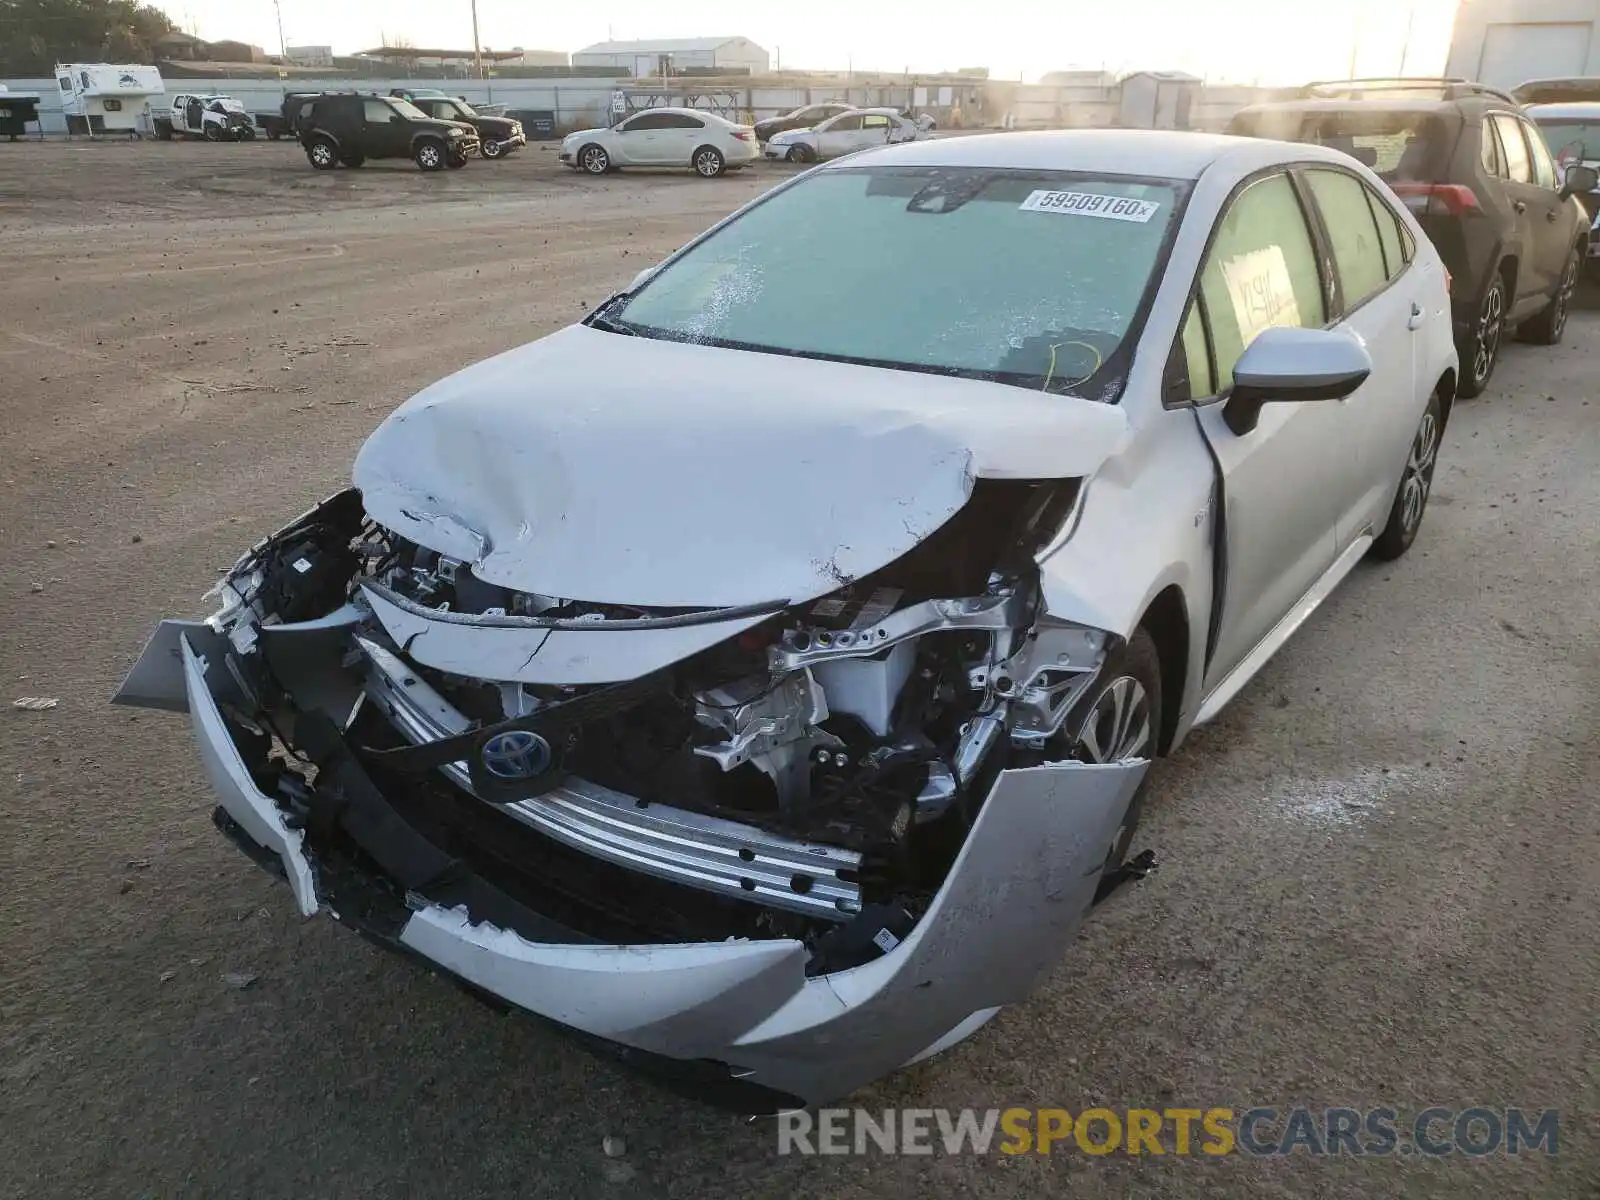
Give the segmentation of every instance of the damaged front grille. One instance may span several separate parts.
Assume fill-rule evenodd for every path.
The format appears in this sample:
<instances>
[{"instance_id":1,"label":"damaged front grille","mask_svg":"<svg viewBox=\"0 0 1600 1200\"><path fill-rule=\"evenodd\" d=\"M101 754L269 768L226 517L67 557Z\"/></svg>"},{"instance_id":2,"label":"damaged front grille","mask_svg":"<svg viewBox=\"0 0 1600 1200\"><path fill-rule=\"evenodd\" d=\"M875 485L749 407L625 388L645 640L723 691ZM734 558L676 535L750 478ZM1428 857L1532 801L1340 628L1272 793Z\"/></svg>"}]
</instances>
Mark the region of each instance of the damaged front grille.
<instances>
[{"instance_id":1,"label":"damaged front grille","mask_svg":"<svg viewBox=\"0 0 1600 1200\"><path fill-rule=\"evenodd\" d=\"M862 855L849 850L788 840L736 823L659 804L651 804L569 775L547 792L505 804L503 809L519 820L569 846L617 864L740 899L753 900L812 917L844 921L861 909L861 890L856 878ZM356 639L369 664L365 693L413 745L427 745L468 732L470 722L399 657L369 638ZM474 789L466 761L443 763L440 771L467 792Z\"/></svg>"}]
</instances>

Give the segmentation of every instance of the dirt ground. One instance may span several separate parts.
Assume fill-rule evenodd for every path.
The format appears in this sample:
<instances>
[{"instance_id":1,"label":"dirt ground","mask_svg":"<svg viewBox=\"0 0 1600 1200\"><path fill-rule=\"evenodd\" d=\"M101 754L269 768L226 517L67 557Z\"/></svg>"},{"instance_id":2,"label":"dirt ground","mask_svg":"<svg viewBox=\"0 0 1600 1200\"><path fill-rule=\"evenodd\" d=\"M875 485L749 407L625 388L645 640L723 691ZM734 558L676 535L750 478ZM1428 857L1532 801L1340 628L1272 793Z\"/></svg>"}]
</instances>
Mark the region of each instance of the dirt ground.
<instances>
[{"instance_id":1,"label":"dirt ground","mask_svg":"<svg viewBox=\"0 0 1600 1200\"><path fill-rule=\"evenodd\" d=\"M54 711L0 712L0 1194L7 1196L741 1196L1600 1197L1600 960L1595 934L1600 872L1600 623L1600 399L1594 398L1600 315L1578 313L1561 348L1511 347L1490 394L1457 407L1420 544L1401 564L1361 568L1227 713L1163 766L1142 837L1165 865L1098 913L1039 992L964 1045L859 1097L863 1106L1394 1107L1560 1108L1559 1156L1274 1160L1041 1156L777 1158L774 1130L664 1096L533 1021L500 1015L322 918L302 922L278 885L220 838L185 720L106 703L160 616L203 614L201 594L246 545L343 484L361 438L396 404L443 373L554 330L782 173L768 168L716 182L675 175L580 178L557 169L551 148L434 177L397 163L318 176L290 144L0 144L0 674L9 695L59 697ZM623 1135L627 1154L605 1158L603 1136Z\"/></svg>"}]
</instances>

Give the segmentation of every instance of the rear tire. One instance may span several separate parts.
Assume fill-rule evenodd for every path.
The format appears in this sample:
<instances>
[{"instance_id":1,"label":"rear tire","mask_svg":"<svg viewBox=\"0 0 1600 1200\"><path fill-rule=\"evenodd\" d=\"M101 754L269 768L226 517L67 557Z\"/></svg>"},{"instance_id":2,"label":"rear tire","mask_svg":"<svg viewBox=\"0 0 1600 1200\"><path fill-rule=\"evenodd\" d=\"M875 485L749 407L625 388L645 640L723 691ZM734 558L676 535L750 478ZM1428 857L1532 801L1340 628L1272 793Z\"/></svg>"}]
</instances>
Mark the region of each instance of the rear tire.
<instances>
[{"instance_id":1,"label":"rear tire","mask_svg":"<svg viewBox=\"0 0 1600 1200\"><path fill-rule=\"evenodd\" d=\"M725 157L713 146L702 146L695 151L691 157L691 164L696 173L703 178L715 178L721 176L726 168Z\"/></svg>"},{"instance_id":2,"label":"rear tire","mask_svg":"<svg viewBox=\"0 0 1600 1200\"><path fill-rule=\"evenodd\" d=\"M1442 403L1435 393L1430 399L1416 432L1386 526L1368 551L1372 557L1381 561L1393 561L1407 552L1415 540L1425 513L1444 425Z\"/></svg>"},{"instance_id":3,"label":"rear tire","mask_svg":"<svg viewBox=\"0 0 1600 1200\"><path fill-rule=\"evenodd\" d=\"M1559 277L1557 287L1544 311L1537 316L1522 323L1518 331L1519 337L1525 341L1541 345L1557 345L1562 339L1570 312L1573 295L1576 289L1582 263L1580 248L1575 246L1571 251Z\"/></svg>"},{"instance_id":4,"label":"rear tire","mask_svg":"<svg viewBox=\"0 0 1600 1200\"><path fill-rule=\"evenodd\" d=\"M1473 328L1457 346L1462 370L1458 396L1471 399L1481 395L1488 385L1498 360L1504 329L1508 290L1504 273L1498 267L1481 301Z\"/></svg>"},{"instance_id":5,"label":"rear tire","mask_svg":"<svg viewBox=\"0 0 1600 1200\"><path fill-rule=\"evenodd\" d=\"M326 138L317 138L307 148L306 153L312 168L320 170L333 170L339 165L339 157L337 148L333 142Z\"/></svg>"}]
</instances>

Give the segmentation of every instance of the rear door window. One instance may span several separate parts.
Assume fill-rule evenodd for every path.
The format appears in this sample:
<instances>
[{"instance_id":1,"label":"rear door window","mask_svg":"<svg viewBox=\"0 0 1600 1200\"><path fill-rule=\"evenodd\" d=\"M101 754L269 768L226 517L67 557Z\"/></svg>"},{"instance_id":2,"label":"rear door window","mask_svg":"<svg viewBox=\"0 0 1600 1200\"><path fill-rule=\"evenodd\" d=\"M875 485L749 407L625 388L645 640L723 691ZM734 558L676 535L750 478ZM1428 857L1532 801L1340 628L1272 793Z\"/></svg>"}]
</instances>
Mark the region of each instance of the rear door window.
<instances>
[{"instance_id":1,"label":"rear door window","mask_svg":"<svg viewBox=\"0 0 1600 1200\"><path fill-rule=\"evenodd\" d=\"M370 123L380 124L387 123L394 114L394 110L384 101L380 99L368 99L363 102L365 120Z\"/></svg>"},{"instance_id":2,"label":"rear door window","mask_svg":"<svg viewBox=\"0 0 1600 1200\"><path fill-rule=\"evenodd\" d=\"M1538 130L1525 121L1520 121L1533 161L1535 181L1541 186L1553 190L1558 187L1556 169L1545 141Z\"/></svg>"},{"instance_id":3,"label":"rear door window","mask_svg":"<svg viewBox=\"0 0 1600 1200\"><path fill-rule=\"evenodd\" d=\"M1350 311L1387 285L1388 275L1379 228L1367 199L1365 186L1353 176L1340 171L1310 169L1304 173L1325 225L1341 284L1345 310Z\"/></svg>"},{"instance_id":4,"label":"rear door window","mask_svg":"<svg viewBox=\"0 0 1600 1200\"><path fill-rule=\"evenodd\" d=\"M1500 137L1500 143L1505 159L1507 177L1514 182L1529 183L1534 182L1533 166L1528 147L1522 132L1521 123L1508 114L1495 114L1491 119Z\"/></svg>"},{"instance_id":5,"label":"rear door window","mask_svg":"<svg viewBox=\"0 0 1600 1200\"><path fill-rule=\"evenodd\" d=\"M1366 188L1367 198L1377 224L1384 255L1387 278L1394 279L1411 260L1405 242L1405 235L1399 219L1390 206L1370 188Z\"/></svg>"},{"instance_id":6,"label":"rear door window","mask_svg":"<svg viewBox=\"0 0 1600 1200\"><path fill-rule=\"evenodd\" d=\"M1235 198L1220 223L1201 276L1201 289L1214 352L1215 388L1221 392L1232 386L1234 366L1246 347L1262 329L1275 326L1323 327L1326 315L1316 251L1296 192L1287 175L1276 174L1250 184Z\"/></svg>"}]
</instances>

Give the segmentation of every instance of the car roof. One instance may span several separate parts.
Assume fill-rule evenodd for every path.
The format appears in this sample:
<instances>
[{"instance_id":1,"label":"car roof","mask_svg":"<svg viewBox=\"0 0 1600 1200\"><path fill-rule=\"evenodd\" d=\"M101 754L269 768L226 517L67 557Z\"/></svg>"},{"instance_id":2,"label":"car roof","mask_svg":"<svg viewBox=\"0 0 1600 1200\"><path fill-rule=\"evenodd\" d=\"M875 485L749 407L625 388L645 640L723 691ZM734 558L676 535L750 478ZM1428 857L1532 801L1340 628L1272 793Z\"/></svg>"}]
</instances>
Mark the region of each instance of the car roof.
<instances>
[{"instance_id":1,"label":"car roof","mask_svg":"<svg viewBox=\"0 0 1600 1200\"><path fill-rule=\"evenodd\" d=\"M1600 120L1600 102L1564 102L1529 105L1525 108L1525 112L1536 121L1542 118L1555 119Z\"/></svg>"},{"instance_id":2,"label":"car roof","mask_svg":"<svg viewBox=\"0 0 1600 1200\"><path fill-rule=\"evenodd\" d=\"M1195 179L1214 165L1224 165L1242 175L1278 162L1325 161L1346 164L1351 160L1340 152L1312 144L1194 132L1121 129L997 133L909 142L862 152L824 165L821 170L848 168L871 160L875 165L981 167L1000 169L1067 170L1176 179Z\"/></svg>"}]
</instances>

